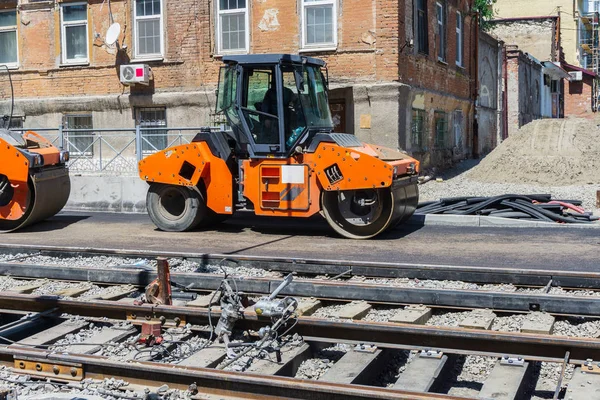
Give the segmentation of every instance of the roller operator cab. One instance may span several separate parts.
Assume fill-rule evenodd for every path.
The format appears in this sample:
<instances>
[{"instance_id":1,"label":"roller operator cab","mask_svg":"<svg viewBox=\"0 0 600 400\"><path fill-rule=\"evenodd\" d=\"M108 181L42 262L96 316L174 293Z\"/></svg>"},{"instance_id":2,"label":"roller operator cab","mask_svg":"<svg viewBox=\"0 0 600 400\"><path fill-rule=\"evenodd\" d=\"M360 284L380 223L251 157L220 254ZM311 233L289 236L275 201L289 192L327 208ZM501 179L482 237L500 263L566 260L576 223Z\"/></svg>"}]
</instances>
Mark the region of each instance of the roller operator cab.
<instances>
[{"instance_id":1,"label":"roller operator cab","mask_svg":"<svg viewBox=\"0 0 600 400\"><path fill-rule=\"evenodd\" d=\"M139 165L140 177L150 184L147 199L148 213L158 228L165 231L187 231L199 226L209 226L230 217L236 210L251 210L257 215L288 217L309 217L320 212L334 230L343 236L355 239L371 238L405 220L413 214L418 201L417 177L419 162L400 151L362 143L352 134L334 133L327 95L328 82L326 64L319 59L289 55L231 55L223 58L224 65L220 71L217 95L217 110L226 116L230 131L203 130L189 144L171 147L143 159Z\"/></svg>"}]
</instances>

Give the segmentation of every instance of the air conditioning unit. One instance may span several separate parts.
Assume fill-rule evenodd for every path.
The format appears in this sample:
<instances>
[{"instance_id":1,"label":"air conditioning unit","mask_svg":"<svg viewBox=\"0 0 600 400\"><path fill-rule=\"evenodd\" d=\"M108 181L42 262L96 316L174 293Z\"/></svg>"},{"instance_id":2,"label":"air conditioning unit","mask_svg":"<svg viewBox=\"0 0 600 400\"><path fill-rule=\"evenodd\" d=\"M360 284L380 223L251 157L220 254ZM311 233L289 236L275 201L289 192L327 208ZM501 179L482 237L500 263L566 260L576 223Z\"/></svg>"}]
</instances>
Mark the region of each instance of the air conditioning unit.
<instances>
[{"instance_id":1,"label":"air conditioning unit","mask_svg":"<svg viewBox=\"0 0 600 400\"><path fill-rule=\"evenodd\" d=\"M127 85L133 85L137 84L148 85L150 78L150 67L146 64L129 64L125 65L120 65L120 80L122 84Z\"/></svg>"},{"instance_id":2,"label":"air conditioning unit","mask_svg":"<svg viewBox=\"0 0 600 400\"><path fill-rule=\"evenodd\" d=\"M571 71L573 72L569 72L569 74L571 77L571 81L581 81L582 79L582 71Z\"/></svg>"}]
</instances>

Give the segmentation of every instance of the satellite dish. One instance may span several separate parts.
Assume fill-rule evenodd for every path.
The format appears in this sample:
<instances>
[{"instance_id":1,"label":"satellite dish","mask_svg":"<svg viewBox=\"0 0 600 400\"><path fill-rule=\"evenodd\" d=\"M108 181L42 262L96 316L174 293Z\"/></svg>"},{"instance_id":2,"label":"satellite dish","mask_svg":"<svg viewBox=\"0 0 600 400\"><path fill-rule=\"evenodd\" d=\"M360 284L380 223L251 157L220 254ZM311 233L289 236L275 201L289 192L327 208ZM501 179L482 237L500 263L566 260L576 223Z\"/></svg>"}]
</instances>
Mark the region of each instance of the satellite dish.
<instances>
[{"instance_id":1,"label":"satellite dish","mask_svg":"<svg viewBox=\"0 0 600 400\"><path fill-rule=\"evenodd\" d=\"M105 38L105 42L107 45L111 45L115 43L117 40L121 31L121 28L119 23L113 23L108 29Z\"/></svg>"}]
</instances>

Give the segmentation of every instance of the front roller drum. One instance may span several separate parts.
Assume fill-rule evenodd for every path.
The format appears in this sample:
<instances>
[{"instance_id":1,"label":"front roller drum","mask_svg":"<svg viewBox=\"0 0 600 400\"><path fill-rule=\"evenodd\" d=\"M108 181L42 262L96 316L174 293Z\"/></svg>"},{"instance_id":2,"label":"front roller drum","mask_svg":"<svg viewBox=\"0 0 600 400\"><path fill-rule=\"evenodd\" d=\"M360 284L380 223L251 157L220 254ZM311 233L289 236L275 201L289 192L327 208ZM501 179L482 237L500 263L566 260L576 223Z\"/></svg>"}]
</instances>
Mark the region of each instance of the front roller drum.
<instances>
[{"instance_id":1,"label":"front roller drum","mask_svg":"<svg viewBox=\"0 0 600 400\"><path fill-rule=\"evenodd\" d=\"M10 232L33 224L51 217L60 212L67 202L70 194L70 181L67 168L52 168L36 172L30 175L27 186L28 192L25 201L21 206L25 208L23 215L19 218L14 220L6 219L0 219L0 232ZM3 193L10 195L5 186ZM2 201L2 205L7 205L7 201Z\"/></svg>"},{"instance_id":2,"label":"front roller drum","mask_svg":"<svg viewBox=\"0 0 600 400\"><path fill-rule=\"evenodd\" d=\"M418 201L418 190L416 183L407 185L375 189L366 189L342 191L322 191L321 202L322 213L331 227L342 236L353 239L366 239L374 237L408 219L415 211Z\"/></svg>"}]
</instances>

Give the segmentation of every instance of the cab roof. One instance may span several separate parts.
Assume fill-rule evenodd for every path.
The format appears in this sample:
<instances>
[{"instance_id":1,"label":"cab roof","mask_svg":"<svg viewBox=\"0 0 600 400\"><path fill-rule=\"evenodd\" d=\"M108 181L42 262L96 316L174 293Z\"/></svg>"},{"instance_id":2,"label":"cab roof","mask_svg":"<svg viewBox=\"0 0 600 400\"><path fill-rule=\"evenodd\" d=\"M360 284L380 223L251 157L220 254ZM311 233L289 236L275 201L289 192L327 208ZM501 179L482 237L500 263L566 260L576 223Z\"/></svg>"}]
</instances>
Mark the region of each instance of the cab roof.
<instances>
[{"instance_id":1,"label":"cab roof","mask_svg":"<svg viewBox=\"0 0 600 400\"><path fill-rule=\"evenodd\" d=\"M231 63L244 64L268 64L272 65L282 63L293 63L300 64L304 62L308 64L319 66L325 66L325 62L320 59L290 54L247 54L245 55L229 55L223 56L222 61L227 64Z\"/></svg>"}]
</instances>

